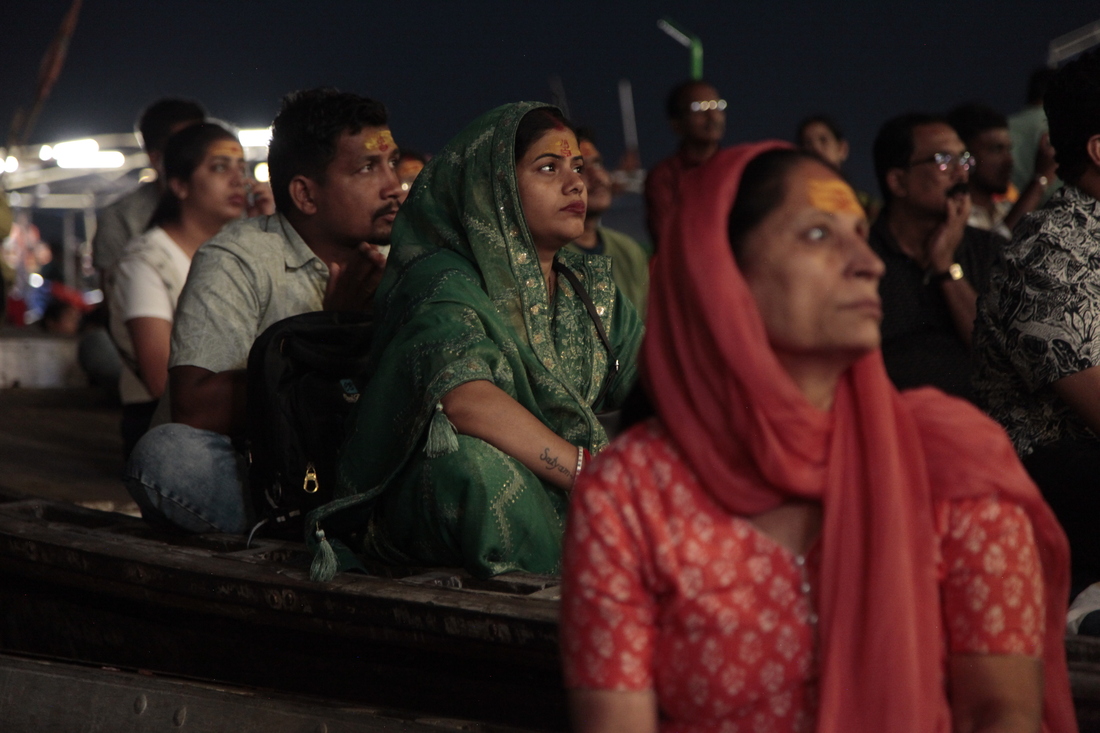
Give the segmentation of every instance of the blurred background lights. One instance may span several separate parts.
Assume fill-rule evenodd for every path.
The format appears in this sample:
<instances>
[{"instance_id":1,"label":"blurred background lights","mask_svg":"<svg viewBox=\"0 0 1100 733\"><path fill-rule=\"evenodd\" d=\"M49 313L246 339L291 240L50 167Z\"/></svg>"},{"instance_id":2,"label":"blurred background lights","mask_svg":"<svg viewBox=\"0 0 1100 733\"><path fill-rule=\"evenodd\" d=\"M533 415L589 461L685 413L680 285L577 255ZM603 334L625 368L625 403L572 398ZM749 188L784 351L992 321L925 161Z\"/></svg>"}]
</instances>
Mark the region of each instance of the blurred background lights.
<instances>
[{"instance_id":1,"label":"blurred background lights","mask_svg":"<svg viewBox=\"0 0 1100 733\"><path fill-rule=\"evenodd\" d=\"M270 178L269 165L265 162L261 162L256 165L254 171L254 179L260 182L269 182Z\"/></svg>"},{"instance_id":2,"label":"blurred background lights","mask_svg":"<svg viewBox=\"0 0 1100 733\"><path fill-rule=\"evenodd\" d=\"M264 147L268 146L271 138L271 127L259 129L241 129L238 133L238 138L242 147Z\"/></svg>"},{"instance_id":3,"label":"blurred background lights","mask_svg":"<svg viewBox=\"0 0 1100 733\"><path fill-rule=\"evenodd\" d=\"M82 139L59 143L53 146L52 153L53 157L59 160L65 158L92 154L99 151L99 146L96 140L92 139Z\"/></svg>"},{"instance_id":4,"label":"blurred background lights","mask_svg":"<svg viewBox=\"0 0 1100 733\"><path fill-rule=\"evenodd\" d=\"M119 151L98 151L77 155L70 155L63 157L57 157L57 167L71 169L100 169L121 168L125 163L125 156Z\"/></svg>"}]
</instances>

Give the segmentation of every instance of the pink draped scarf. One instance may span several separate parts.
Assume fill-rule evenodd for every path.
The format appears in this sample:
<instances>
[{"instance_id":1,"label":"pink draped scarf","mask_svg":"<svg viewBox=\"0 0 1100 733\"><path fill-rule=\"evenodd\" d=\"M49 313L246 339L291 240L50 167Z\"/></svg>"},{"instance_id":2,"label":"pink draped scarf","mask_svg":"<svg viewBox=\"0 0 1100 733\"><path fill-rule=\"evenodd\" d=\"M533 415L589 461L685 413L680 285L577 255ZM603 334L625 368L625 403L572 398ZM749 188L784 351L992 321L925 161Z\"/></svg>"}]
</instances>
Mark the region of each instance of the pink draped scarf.
<instances>
[{"instance_id":1,"label":"pink draped scarf","mask_svg":"<svg viewBox=\"0 0 1100 733\"><path fill-rule=\"evenodd\" d=\"M790 498L817 500L823 504L819 731L899 733L951 730L945 687L945 637L939 595L933 500L995 494L1026 509L1039 545L1046 590L1044 726L1051 731L1076 730L1065 662L1063 635L1068 579L1068 548L1063 532L1020 463L1002 429L969 404L928 388L900 394L891 384L877 350L856 361L842 379L830 414L812 407L773 354L754 301L732 257L727 229L729 216L745 164L763 151L788 146L777 141L728 148L685 178L678 217L652 266L649 317L641 355L644 383L662 421L708 492L732 513L750 516L775 508Z\"/></svg>"}]
</instances>

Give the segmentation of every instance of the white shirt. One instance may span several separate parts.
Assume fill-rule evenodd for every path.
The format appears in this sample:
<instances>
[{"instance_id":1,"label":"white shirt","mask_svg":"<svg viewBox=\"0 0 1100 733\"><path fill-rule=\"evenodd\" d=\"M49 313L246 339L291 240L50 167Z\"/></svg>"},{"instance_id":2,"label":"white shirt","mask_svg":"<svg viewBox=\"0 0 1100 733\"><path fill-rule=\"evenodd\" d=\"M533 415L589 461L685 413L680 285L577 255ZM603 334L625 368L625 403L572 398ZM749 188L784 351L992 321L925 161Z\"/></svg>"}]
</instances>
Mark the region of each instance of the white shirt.
<instances>
[{"instance_id":1,"label":"white shirt","mask_svg":"<svg viewBox=\"0 0 1100 733\"><path fill-rule=\"evenodd\" d=\"M148 317L173 322L177 303L191 265L191 258L159 227L154 227L130 242L115 266L113 281L110 290L110 332L120 351L124 365L119 386L123 404L147 402L153 399L135 372L137 364L133 343L125 324L129 320Z\"/></svg>"}]
</instances>

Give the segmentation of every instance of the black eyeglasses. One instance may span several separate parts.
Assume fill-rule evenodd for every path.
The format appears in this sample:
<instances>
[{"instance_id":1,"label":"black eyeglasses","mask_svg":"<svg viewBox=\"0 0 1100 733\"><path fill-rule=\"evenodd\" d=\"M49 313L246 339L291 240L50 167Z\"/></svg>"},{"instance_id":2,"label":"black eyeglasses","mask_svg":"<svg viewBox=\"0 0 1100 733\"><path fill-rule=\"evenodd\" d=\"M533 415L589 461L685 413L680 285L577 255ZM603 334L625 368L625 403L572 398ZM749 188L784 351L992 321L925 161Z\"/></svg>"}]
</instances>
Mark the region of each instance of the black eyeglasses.
<instances>
[{"instance_id":1,"label":"black eyeglasses","mask_svg":"<svg viewBox=\"0 0 1100 733\"><path fill-rule=\"evenodd\" d=\"M975 164L975 158L968 150L958 155L950 153L936 153L927 159L911 162L905 167L911 167L924 164L933 163L941 172L945 172L951 167L956 165L964 170L969 171Z\"/></svg>"}]
</instances>

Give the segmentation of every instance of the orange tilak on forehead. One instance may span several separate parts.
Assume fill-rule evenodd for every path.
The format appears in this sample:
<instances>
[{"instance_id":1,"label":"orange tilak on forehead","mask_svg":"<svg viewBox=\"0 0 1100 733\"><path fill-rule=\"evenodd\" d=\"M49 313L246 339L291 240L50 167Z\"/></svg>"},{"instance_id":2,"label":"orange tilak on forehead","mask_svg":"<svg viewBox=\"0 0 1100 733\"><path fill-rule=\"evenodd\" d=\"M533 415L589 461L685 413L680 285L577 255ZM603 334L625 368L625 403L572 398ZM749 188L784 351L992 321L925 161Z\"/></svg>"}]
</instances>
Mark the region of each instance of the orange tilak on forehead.
<instances>
[{"instance_id":1,"label":"orange tilak on forehead","mask_svg":"<svg viewBox=\"0 0 1100 733\"><path fill-rule=\"evenodd\" d=\"M220 140L212 143L208 149L208 156L243 157L243 148L237 143L230 140Z\"/></svg>"},{"instance_id":2,"label":"orange tilak on forehead","mask_svg":"<svg viewBox=\"0 0 1100 733\"><path fill-rule=\"evenodd\" d=\"M544 144L538 157L545 155L551 155L571 158L576 154L573 149L571 140L563 136L559 138L555 136L548 135L543 138Z\"/></svg>"},{"instance_id":3,"label":"orange tilak on forehead","mask_svg":"<svg viewBox=\"0 0 1100 733\"><path fill-rule=\"evenodd\" d=\"M850 186L837 178L829 179L810 179L807 183L807 190L811 204L818 209L830 213L847 213L862 216L864 213Z\"/></svg>"},{"instance_id":4,"label":"orange tilak on forehead","mask_svg":"<svg viewBox=\"0 0 1100 733\"><path fill-rule=\"evenodd\" d=\"M396 147L391 131L387 129L383 129L376 134L368 137L364 144L366 152L387 152Z\"/></svg>"}]
</instances>

